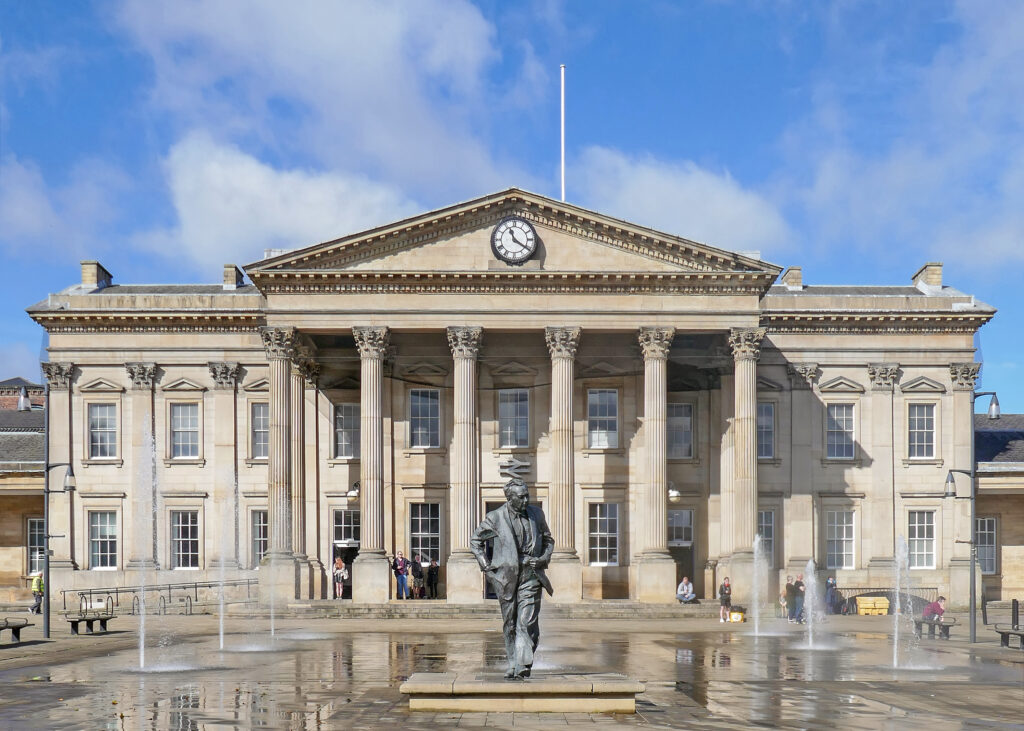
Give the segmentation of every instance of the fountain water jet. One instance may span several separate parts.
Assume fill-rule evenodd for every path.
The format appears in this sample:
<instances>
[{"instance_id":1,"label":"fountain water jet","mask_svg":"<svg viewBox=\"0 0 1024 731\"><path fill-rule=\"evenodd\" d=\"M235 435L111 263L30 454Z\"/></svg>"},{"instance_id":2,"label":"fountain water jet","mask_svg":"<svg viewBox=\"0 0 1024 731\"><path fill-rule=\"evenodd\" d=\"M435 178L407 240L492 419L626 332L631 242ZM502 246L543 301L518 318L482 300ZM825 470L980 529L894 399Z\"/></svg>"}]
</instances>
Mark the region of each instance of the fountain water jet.
<instances>
[{"instance_id":1,"label":"fountain water jet","mask_svg":"<svg viewBox=\"0 0 1024 731\"><path fill-rule=\"evenodd\" d=\"M812 650L815 646L815 632L818 620L818 616L821 609L822 599L819 590L814 559L809 559L805 567L805 593L803 609L807 630L807 646Z\"/></svg>"},{"instance_id":2,"label":"fountain water jet","mask_svg":"<svg viewBox=\"0 0 1024 731\"><path fill-rule=\"evenodd\" d=\"M753 616L755 636L759 636L761 632L761 614L766 603L768 563L764 550L764 543L762 535L756 534L754 540L753 588L751 612Z\"/></svg>"},{"instance_id":3,"label":"fountain water jet","mask_svg":"<svg viewBox=\"0 0 1024 731\"><path fill-rule=\"evenodd\" d=\"M894 620L893 645L893 669L899 669L900 630L902 607L901 591L903 582L907 583L906 591L909 598L909 551L905 537L901 535L897 538L894 566L894 601L892 609Z\"/></svg>"}]
</instances>

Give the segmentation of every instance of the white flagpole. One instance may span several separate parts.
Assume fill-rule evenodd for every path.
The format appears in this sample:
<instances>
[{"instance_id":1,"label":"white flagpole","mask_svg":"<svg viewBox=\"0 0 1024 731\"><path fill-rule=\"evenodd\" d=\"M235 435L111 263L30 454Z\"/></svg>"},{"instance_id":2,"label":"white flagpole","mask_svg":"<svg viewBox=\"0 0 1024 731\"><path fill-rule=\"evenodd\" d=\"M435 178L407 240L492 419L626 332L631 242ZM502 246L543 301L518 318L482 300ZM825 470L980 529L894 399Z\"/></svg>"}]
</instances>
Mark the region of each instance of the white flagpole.
<instances>
[{"instance_id":1,"label":"white flagpole","mask_svg":"<svg viewBox=\"0 0 1024 731\"><path fill-rule=\"evenodd\" d=\"M562 63L561 67L561 201L565 203L565 108L565 65Z\"/></svg>"}]
</instances>

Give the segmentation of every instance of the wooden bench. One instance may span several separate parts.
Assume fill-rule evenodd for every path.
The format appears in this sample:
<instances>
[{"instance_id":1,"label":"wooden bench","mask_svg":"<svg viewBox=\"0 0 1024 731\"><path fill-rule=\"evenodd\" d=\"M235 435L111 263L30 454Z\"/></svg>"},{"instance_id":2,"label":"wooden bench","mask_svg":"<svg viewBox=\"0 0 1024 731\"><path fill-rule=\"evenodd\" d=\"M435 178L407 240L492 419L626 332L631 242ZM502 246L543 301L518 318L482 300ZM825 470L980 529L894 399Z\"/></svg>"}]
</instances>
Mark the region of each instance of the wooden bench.
<instances>
[{"instance_id":1,"label":"wooden bench","mask_svg":"<svg viewBox=\"0 0 1024 731\"><path fill-rule=\"evenodd\" d=\"M1010 625L1002 625L996 624L993 630L1000 635L1000 643L1001 647L1010 648L1009 640L1010 636L1017 636L1020 650L1024 651L1024 629Z\"/></svg>"},{"instance_id":2,"label":"wooden bench","mask_svg":"<svg viewBox=\"0 0 1024 731\"><path fill-rule=\"evenodd\" d=\"M95 634L93 626L98 621L100 625L100 631L104 633L108 631L107 622L117 616L111 613L91 612L88 612L77 615L65 617L70 624L71 631L73 635L79 635L79 625L83 622L86 626L86 634Z\"/></svg>"},{"instance_id":3,"label":"wooden bench","mask_svg":"<svg viewBox=\"0 0 1024 731\"><path fill-rule=\"evenodd\" d=\"M950 630L956 624L956 620L951 618L946 620L915 618L914 621L915 628L914 633L917 638L921 639L923 626L928 626L928 639L934 639L936 626L940 631L940 638L950 640Z\"/></svg>"},{"instance_id":4,"label":"wooden bench","mask_svg":"<svg viewBox=\"0 0 1024 731\"><path fill-rule=\"evenodd\" d=\"M20 643L21 640L20 635L23 628L34 625L23 619L14 619L6 618L0 622L0 638L3 630L10 630L12 635L12 643Z\"/></svg>"}]
</instances>

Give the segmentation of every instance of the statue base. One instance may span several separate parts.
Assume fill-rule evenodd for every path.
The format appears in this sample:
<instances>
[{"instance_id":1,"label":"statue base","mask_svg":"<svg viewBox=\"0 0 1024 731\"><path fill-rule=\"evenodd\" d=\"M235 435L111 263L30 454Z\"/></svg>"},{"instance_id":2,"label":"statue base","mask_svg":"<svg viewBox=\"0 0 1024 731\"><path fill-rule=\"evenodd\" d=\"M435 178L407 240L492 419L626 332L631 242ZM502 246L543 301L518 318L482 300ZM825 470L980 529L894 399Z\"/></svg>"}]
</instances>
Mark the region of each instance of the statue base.
<instances>
[{"instance_id":1,"label":"statue base","mask_svg":"<svg viewBox=\"0 0 1024 731\"><path fill-rule=\"evenodd\" d=\"M540 674L523 681L505 680L500 672L475 674L451 673L416 673L400 686L400 692L409 696L409 707L411 711L459 712L635 713L635 694L644 692L644 685L618 674L607 673L587 674Z\"/></svg>"}]
</instances>

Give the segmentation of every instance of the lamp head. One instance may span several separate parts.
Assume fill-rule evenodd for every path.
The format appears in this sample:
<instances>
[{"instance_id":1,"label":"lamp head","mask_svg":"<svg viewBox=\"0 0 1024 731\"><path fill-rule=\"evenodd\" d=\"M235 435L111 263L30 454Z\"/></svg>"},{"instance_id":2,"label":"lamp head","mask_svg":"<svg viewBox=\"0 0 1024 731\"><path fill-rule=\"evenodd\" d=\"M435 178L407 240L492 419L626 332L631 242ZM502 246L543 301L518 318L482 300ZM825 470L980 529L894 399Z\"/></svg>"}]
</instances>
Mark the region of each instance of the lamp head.
<instances>
[{"instance_id":1,"label":"lamp head","mask_svg":"<svg viewBox=\"0 0 1024 731\"><path fill-rule=\"evenodd\" d=\"M67 469L63 483L64 492L74 492L76 488L76 479L72 467L69 465Z\"/></svg>"},{"instance_id":2,"label":"lamp head","mask_svg":"<svg viewBox=\"0 0 1024 731\"><path fill-rule=\"evenodd\" d=\"M956 485L954 476L952 471L948 471L945 483L945 492L944 497L951 498L956 496Z\"/></svg>"},{"instance_id":3,"label":"lamp head","mask_svg":"<svg viewBox=\"0 0 1024 731\"><path fill-rule=\"evenodd\" d=\"M991 420L995 420L1000 418L1001 413L997 395L993 392L988 411L988 418Z\"/></svg>"},{"instance_id":4,"label":"lamp head","mask_svg":"<svg viewBox=\"0 0 1024 731\"><path fill-rule=\"evenodd\" d=\"M31 411L31 404L26 387L22 386L20 392L17 404L17 410L21 412L26 412Z\"/></svg>"}]
</instances>

